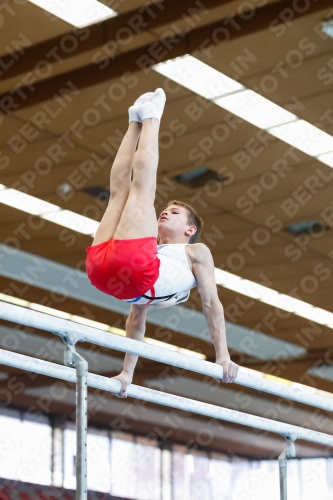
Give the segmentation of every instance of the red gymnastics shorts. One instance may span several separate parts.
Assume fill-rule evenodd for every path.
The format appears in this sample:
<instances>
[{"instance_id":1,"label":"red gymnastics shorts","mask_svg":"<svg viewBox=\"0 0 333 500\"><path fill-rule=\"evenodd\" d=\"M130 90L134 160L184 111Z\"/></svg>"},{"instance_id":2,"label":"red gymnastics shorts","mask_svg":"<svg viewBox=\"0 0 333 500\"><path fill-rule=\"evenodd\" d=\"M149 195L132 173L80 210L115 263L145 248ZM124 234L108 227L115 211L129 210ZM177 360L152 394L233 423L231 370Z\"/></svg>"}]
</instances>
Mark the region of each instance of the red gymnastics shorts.
<instances>
[{"instance_id":1,"label":"red gymnastics shorts","mask_svg":"<svg viewBox=\"0 0 333 500\"><path fill-rule=\"evenodd\" d=\"M112 239L107 241L87 248L86 270L92 285L101 291L122 300L132 299L142 295L148 291L154 284L157 280L159 275L160 261L157 255L157 237L146 237L144 238L122 240Z\"/></svg>"}]
</instances>

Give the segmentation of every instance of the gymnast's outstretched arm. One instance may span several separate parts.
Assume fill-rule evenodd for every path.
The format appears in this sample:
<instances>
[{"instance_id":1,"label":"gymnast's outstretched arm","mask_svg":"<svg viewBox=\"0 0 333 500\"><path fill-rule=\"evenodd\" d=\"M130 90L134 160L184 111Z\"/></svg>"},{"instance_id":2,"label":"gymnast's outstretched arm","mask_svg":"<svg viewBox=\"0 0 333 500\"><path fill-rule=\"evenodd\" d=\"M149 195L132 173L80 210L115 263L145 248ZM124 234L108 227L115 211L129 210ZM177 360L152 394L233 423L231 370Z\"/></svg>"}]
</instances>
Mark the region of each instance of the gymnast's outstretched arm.
<instances>
[{"instance_id":1,"label":"gymnast's outstretched arm","mask_svg":"<svg viewBox=\"0 0 333 500\"><path fill-rule=\"evenodd\" d=\"M239 368L235 363L231 361L227 346L224 313L223 307L218 296L215 278L214 263L212 255L208 247L200 242L192 246L195 247L192 258L193 270L197 283L198 290L201 296L203 312L216 350L216 363L223 367L223 376L222 381L230 383L234 381L237 376Z\"/></svg>"},{"instance_id":2,"label":"gymnast's outstretched arm","mask_svg":"<svg viewBox=\"0 0 333 500\"><path fill-rule=\"evenodd\" d=\"M126 337L134 339L134 340L143 341L146 327L146 314L148 306L131 304L131 307L129 315L126 321ZM125 356L123 369L121 373L113 378L121 381L122 385L120 393L116 396L122 398L126 397L126 392L127 388L132 382L134 371L139 356L127 353L126 352Z\"/></svg>"}]
</instances>

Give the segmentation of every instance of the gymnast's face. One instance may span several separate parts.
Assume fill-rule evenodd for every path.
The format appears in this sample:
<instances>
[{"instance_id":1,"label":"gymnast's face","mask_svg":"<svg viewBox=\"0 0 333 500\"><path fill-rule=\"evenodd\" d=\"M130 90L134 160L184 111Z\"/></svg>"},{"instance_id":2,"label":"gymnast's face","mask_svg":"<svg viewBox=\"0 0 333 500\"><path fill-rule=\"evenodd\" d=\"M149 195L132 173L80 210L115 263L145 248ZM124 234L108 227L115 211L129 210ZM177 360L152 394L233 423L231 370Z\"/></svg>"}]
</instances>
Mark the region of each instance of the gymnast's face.
<instances>
[{"instance_id":1,"label":"gymnast's face","mask_svg":"<svg viewBox=\"0 0 333 500\"><path fill-rule=\"evenodd\" d=\"M188 223L188 217L187 210L183 207L176 205L170 205L161 212L158 221L158 229L159 237L162 239L166 238L170 239L179 238L189 238L191 234L187 234L190 227Z\"/></svg>"}]
</instances>

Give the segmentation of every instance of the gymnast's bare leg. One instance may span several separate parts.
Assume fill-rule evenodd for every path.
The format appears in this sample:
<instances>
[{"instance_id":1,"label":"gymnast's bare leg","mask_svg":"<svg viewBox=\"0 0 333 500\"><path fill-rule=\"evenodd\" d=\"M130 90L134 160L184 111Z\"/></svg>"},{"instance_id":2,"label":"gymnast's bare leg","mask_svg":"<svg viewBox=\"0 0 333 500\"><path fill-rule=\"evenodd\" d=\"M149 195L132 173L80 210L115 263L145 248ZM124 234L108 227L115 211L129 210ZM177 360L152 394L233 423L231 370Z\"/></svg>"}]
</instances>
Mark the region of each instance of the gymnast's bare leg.
<instances>
[{"instance_id":1,"label":"gymnast's bare leg","mask_svg":"<svg viewBox=\"0 0 333 500\"><path fill-rule=\"evenodd\" d=\"M131 175L134 161L134 157L137 145L140 135L142 127L141 123L135 121L131 121L117 153L111 169L110 180L110 198L108 206L95 235L92 245L100 244L113 238L124 209L130 192L131 182Z\"/></svg>"},{"instance_id":2,"label":"gymnast's bare leg","mask_svg":"<svg viewBox=\"0 0 333 500\"><path fill-rule=\"evenodd\" d=\"M159 156L158 149L158 137L161 119L165 103L165 94L162 89L158 89L153 93L145 94L147 102L141 103L137 109L142 125L136 122L130 122L128 130L120 147L111 171L110 186L111 195L110 202L97 231L93 245L112 239L123 240L150 237L157 237L158 230L156 213L154 206L156 186L156 176ZM126 336L133 339L142 341L145 333L146 323L146 312L147 306L132 304L130 312L126 322ZM118 397L126 397L126 389L132 381L134 370L138 357L132 354L126 354L123 371L114 379L120 380L122 386ZM140 138L137 150L135 150L139 136ZM132 167L133 169L133 179L131 183L131 179Z\"/></svg>"}]
</instances>

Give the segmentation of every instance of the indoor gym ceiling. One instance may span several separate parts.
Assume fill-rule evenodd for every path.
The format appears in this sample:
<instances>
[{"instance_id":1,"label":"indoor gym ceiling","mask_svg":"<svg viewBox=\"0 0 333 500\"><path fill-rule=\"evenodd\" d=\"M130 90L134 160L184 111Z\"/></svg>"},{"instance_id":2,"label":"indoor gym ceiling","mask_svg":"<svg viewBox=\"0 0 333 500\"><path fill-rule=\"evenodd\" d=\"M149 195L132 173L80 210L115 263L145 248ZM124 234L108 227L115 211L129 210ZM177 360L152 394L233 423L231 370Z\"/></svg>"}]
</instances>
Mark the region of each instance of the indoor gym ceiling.
<instances>
[{"instance_id":1,"label":"indoor gym ceiling","mask_svg":"<svg viewBox=\"0 0 333 500\"><path fill-rule=\"evenodd\" d=\"M140 1L106 2L120 14L93 27L72 33L73 27L29 2L13 1L1 2L2 73L0 82L1 124L1 155L10 159L9 164L1 163L1 184L16 188L66 209L100 220L106 204L83 190L95 187L108 188L110 169L119 139L126 131L129 107L140 94L163 86L168 99L161 124L161 140L156 210L160 211L169 199L179 199L194 206L205 223L202 239L211 249L216 266L285 294L296 293L299 299L333 313L331 297L333 245L332 232L328 218L322 219L333 201L331 168L274 137L268 138L260 129L197 97L193 92L138 63L145 54L156 55L155 63L190 53L202 61L282 106L290 106L299 117L333 134L332 90L333 86L333 40L321 32L319 23L332 15L330 1L295 2L287 1L264 2L202 1L164 2L146 9L145 18L148 27L115 48L111 43L117 30L126 25L144 3ZM304 338L303 332L310 322L298 316L282 313L271 306L218 286L219 297L224 307L226 320L294 344L305 346L307 353L285 363L265 361L231 350L234 361L251 368L332 392L333 382L312 376L312 383L306 374L318 359L329 364L332 329L317 324L316 334ZM32 224L27 213L1 204L1 241L31 253L71 267L81 266L92 237L70 231L71 237L62 237L64 228L51 222ZM102 323L124 327L125 315L70 298L58 302L36 282L27 286L0 271L1 291L37 303L44 302L46 295L54 308L82 316L89 310L90 317ZM274 436L261 441L250 429L225 424L226 431L216 435L212 448L258 457L277 454L282 441ZM185 377L171 372L176 377L170 391L211 402L228 404L240 386L222 387L208 396L195 382L203 377L188 372ZM12 405L29 408L50 381L39 375L34 381L17 370L1 367L29 387L23 393L12 391ZM321 413L296 403L293 408L271 417L300 425L305 424L328 433L330 422L320 429L316 420ZM217 173L215 184L190 187L176 181L175 176L205 166ZM214 361L214 348L202 340L172 330L167 340L172 344L203 352L209 360ZM183 415L184 424L174 431L172 439L185 442L194 436L204 419L198 416ZM129 418L133 432L148 432L152 424L160 419L163 409L149 405L149 413L139 421ZM143 359L133 381L141 384L158 377L164 367ZM284 229L291 224L313 219L323 223L319 231L310 236L290 234ZM253 398L252 406L243 410L264 415L276 398L241 388ZM117 415L127 403L112 398L109 408L94 413L90 419L96 423L109 424L111 415ZM210 34L219 26L228 27L228 42L214 44ZM72 414L73 400L52 402L52 411ZM170 38L172 31L178 38L170 51L157 50L156 40ZM299 447L299 456L319 455L320 447L310 443ZM163 339L155 324L147 323L146 337ZM194 289L186 306L201 310L198 292ZM291 213L281 207L289 197L299 206L297 212ZM191 6L206 7L200 14L182 18ZM288 169L277 172L273 167L282 158L287 159ZM267 222L270 215L281 222L277 232ZM248 20L243 13L244 5L257 7ZM202 115L194 120L190 112L192 105L202 109ZM81 169L87 158L94 160L92 169ZM54 99L64 87L76 90ZM45 117L42 130L36 126L36 117ZM107 42L113 56L105 63ZM60 188L66 183L72 190L65 194ZM1 388L8 391L8 379L1 382ZM78 131L77 122L85 123L85 129ZM292 11L292 20L280 14ZM20 40L25 46L21 51L16 47ZM49 64L37 66L45 57ZM122 353L112 352L112 356L122 358ZM42 337L49 338L47 333L35 332ZM248 164L242 163L241 157L248 157ZM210 140L219 130L218 140Z\"/></svg>"}]
</instances>

